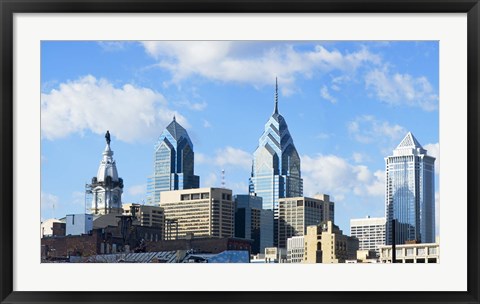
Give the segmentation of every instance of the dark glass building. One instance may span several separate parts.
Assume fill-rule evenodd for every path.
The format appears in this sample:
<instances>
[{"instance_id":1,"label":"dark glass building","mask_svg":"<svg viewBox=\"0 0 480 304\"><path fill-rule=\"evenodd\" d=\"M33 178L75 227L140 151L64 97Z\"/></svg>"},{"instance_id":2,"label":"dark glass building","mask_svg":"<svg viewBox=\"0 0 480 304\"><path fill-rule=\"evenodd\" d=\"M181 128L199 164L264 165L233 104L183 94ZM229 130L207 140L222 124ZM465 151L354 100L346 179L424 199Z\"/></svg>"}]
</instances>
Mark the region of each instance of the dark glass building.
<instances>
[{"instance_id":1,"label":"dark glass building","mask_svg":"<svg viewBox=\"0 0 480 304\"><path fill-rule=\"evenodd\" d=\"M160 193L164 191L190 189L195 188L199 188L199 177L194 174L194 156L193 145L186 130L178 123L174 117L172 122L168 125L159 138L154 149L154 172L152 176L148 178L147 189L147 200L149 204L160 203Z\"/></svg>"}]
</instances>

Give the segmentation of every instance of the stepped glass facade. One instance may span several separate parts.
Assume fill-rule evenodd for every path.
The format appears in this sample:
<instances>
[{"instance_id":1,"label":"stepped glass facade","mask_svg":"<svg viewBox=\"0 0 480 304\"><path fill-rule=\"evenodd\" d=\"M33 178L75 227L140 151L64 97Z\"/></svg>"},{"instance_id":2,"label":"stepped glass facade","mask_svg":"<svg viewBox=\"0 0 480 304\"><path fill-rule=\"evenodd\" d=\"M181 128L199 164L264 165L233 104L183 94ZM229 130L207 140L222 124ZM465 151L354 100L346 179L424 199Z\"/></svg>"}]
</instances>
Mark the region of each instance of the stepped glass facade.
<instances>
[{"instance_id":1,"label":"stepped glass facade","mask_svg":"<svg viewBox=\"0 0 480 304\"><path fill-rule=\"evenodd\" d=\"M174 117L172 122L168 125L159 138L154 149L154 172L152 176L148 178L147 187L147 204L156 204L160 202L160 192L165 191L199 188L199 177L194 174L194 156L193 145L186 130L178 123Z\"/></svg>"},{"instance_id":2,"label":"stepped glass facade","mask_svg":"<svg viewBox=\"0 0 480 304\"><path fill-rule=\"evenodd\" d=\"M264 131L259 140L259 144L254 153L252 169L249 185L249 190L252 195L255 194L263 199L263 209L271 209L274 213L274 245L278 246L278 202L279 198L303 196L303 181L301 177L300 164L300 158L295 147L286 122L283 116L279 114L278 107L278 85L276 85L274 112L265 125Z\"/></svg>"},{"instance_id":3,"label":"stepped glass facade","mask_svg":"<svg viewBox=\"0 0 480 304\"><path fill-rule=\"evenodd\" d=\"M394 151L392 156L389 156L385 159L386 163L386 244L391 245L393 241L392 236L392 220L396 219L395 234L395 244L404 244L408 241L414 241L422 243L435 243L435 214L434 157L427 155L427 151L421 146L410 131Z\"/></svg>"}]
</instances>

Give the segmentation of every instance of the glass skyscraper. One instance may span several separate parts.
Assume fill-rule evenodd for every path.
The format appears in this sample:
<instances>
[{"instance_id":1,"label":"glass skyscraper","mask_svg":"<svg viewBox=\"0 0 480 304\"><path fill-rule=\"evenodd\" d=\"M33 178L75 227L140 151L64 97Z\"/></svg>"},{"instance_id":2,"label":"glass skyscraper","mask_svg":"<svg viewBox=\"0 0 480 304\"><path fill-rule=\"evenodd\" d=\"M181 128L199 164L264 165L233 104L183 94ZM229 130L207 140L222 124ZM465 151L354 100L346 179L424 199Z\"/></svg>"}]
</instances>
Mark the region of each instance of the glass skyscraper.
<instances>
[{"instance_id":1,"label":"glass skyscraper","mask_svg":"<svg viewBox=\"0 0 480 304\"><path fill-rule=\"evenodd\" d=\"M283 116L279 114L278 107L278 85L276 84L274 109L273 113L265 125L265 129L259 140L259 144L254 153L254 156L249 186L249 190L251 194L255 194L263 199L263 209L269 209L274 211L275 225L274 239L277 246L278 235L278 199L286 197L298 197L303 196L303 181L301 177L300 164L300 158L295 147L286 122Z\"/></svg>"},{"instance_id":2,"label":"glass skyscraper","mask_svg":"<svg viewBox=\"0 0 480 304\"><path fill-rule=\"evenodd\" d=\"M395 234L395 244L404 244L408 241L414 241L424 243L435 243L435 212L434 157L427 155L427 151L422 147L410 131L393 152L393 155L385 158L386 164L386 245L392 245L392 219L396 219Z\"/></svg>"},{"instance_id":3,"label":"glass skyscraper","mask_svg":"<svg viewBox=\"0 0 480 304\"><path fill-rule=\"evenodd\" d=\"M168 125L159 138L154 148L154 172L152 176L148 178L147 187L147 203L152 204L160 202L160 192L165 191L199 188L199 177L194 174L194 158L193 145L186 130L178 123L174 117L172 122Z\"/></svg>"}]
</instances>

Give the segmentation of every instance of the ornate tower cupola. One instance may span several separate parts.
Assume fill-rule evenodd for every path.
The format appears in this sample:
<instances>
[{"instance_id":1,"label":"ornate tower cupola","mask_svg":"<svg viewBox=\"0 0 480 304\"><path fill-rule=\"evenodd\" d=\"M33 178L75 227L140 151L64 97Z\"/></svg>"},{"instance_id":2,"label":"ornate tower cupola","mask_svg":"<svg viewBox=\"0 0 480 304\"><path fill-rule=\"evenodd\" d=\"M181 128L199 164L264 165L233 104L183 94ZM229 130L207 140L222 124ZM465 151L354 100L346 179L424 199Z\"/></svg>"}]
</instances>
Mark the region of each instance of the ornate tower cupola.
<instances>
[{"instance_id":1,"label":"ornate tower cupola","mask_svg":"<svg viewBox=\"0 0 480 304\"><path fill-rule=\"evenodd\" d=\"M123 192L123 187L124 187L122 178L119 179L115 161L113 158L113 152L110 147L111 138L108 129L105 138L107 143L97 172L97 176L92 178L92 183L90 186L93 195L91 211L96 214L122 213L122 207L121 196Z\"/></svg>"}]
</instances>

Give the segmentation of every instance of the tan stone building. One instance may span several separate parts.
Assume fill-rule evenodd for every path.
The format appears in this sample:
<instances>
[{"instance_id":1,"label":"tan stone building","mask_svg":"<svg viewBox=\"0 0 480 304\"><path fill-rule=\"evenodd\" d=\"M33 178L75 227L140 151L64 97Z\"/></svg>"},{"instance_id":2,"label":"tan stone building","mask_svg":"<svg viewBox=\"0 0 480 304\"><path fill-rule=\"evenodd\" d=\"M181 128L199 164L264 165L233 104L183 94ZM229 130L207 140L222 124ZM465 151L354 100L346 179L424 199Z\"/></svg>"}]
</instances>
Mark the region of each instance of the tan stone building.
<instances>
[{"instance_id":1,"label":"tan stone building","mask_svg":"<svg viewBox=\"0 0 480 304\"><path fill-rule=\"evenodd\" d=\"M164 215L163 208L158 206L146 205L134 204L129 203L129 204L122 204L123 210L123 215L130 215L134 217L139 221L142 226L164 226L164 222L165 220Z\"/></svg>"},{"instance_id":2,"label":"tan stone building","mask_svg":"<svg viewBox=\"0 0 480 304\"><path fill-rule=\"evenodd\" d=\"M162 192L160 198L160 207L163 207L166 223L175 223L175 229L165 229L175 231L169 234L168 239L178 239L185 238L187 235L195 237L218 237L222 238L234 237L234 216L235 212L234 203L231 190L222 188L200 188L194 189L167 191Z\"/></svg>"},{"instance_id":3,"label":"tan stone building","mask_svg":"<svg viewBox=\"0 0 480 304\"><path fill-rule=\"evenodd\" d=\"M278 243L279 248L287 248L287 239L294 236L303 236L306 232L307 226L313 225L317 225L322 222L329 220L333 222L334 210L334 203L329 201L329 195L319 195L314 198L304 197L282 198L279 199Z\"/></svg>"},{"instance_id":4,"label":"tan stone building","mask_svg":"<svg viewBox=\"0 0 480 304\"><path fill-rule=\"evenodd\" d=\"M308 226L305 238L305 248L304 263L345 263L346 260L357 259L356 252L358 249L358 239L343 234L342 230L330 221L326 221L318 225L312 226Z\"/></svg>"}]
</instances>

